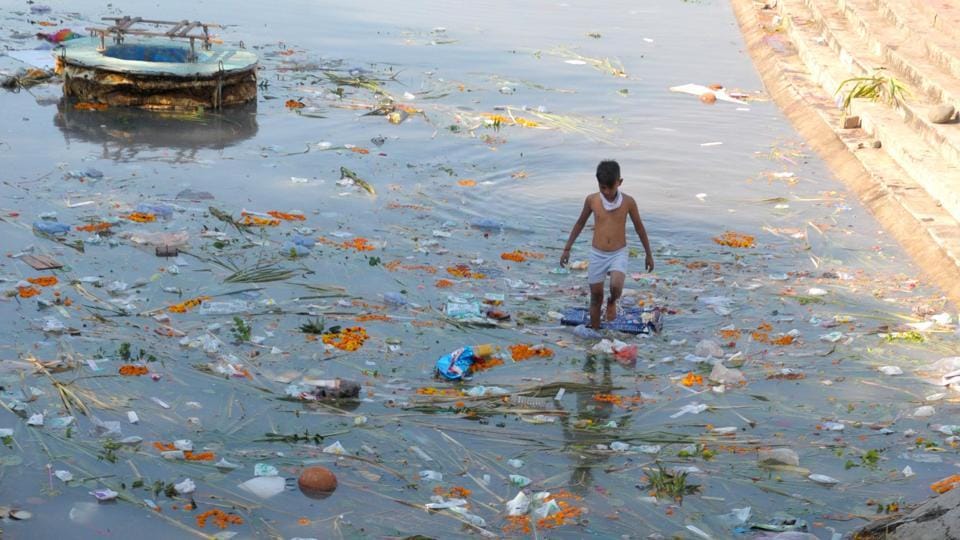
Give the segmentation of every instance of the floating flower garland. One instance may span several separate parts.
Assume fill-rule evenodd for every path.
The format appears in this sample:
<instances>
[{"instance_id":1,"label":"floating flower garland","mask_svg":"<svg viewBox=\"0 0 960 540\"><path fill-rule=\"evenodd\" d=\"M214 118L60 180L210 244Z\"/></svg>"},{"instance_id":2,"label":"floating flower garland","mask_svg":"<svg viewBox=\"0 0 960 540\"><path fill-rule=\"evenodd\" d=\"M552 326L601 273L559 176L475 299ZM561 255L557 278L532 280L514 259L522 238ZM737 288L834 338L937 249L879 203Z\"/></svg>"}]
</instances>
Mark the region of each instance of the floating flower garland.
<instances>
[{"instance_id":1,"label":"floating flower garland","mask_svg":"<svg viewBox=\"0 0 960 540\"><path fill-rule=\"evenodd\" d=\"M352 352L359 349L369 337L365 329L358 326L344 329L336 333L326 333L321 336L324 344L330 345L344 351Z\"/></svg>"}]
</instances>

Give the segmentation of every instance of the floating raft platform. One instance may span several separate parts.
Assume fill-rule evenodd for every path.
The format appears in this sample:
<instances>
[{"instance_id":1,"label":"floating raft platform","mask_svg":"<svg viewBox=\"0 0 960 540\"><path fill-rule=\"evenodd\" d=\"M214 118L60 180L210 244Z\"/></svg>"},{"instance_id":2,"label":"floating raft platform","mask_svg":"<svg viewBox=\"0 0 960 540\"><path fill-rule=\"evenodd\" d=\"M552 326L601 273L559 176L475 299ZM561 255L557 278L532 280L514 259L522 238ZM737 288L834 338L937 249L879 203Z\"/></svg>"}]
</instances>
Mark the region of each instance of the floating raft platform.
<instances>
[{"instance_id":1,"label":"floating raft platform","mask_svg":"<svg viewBox=\"0 0 960 540\"><path fill-rule=\"evenodd\" d=\"M88 28L93 37L68 40L55 51L59 71L64 76L64 97L88 103L162 110L195 109L200 108L217 109L246 103L256 99L258 57L244 48L229 48L213 44L207 31L208 25L200 23L170 23L125 17L112 19L118 23L107 28ZM133 27L135 23L173 26L166 32L137 30ZM203 35L189 35L189 29L203 28Z\"/></svg>"}]
</instances>

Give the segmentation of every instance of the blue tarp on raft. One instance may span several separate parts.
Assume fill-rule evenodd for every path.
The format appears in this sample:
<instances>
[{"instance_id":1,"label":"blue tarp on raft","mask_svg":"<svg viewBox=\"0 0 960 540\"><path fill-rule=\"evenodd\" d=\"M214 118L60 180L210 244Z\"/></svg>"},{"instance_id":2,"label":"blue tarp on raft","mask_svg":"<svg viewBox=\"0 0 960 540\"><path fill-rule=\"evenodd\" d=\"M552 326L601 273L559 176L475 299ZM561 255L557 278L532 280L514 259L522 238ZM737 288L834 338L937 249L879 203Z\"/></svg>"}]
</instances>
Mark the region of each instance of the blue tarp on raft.
<instances>
[{"instance_id":1,"label":"blue tarp on raft","mask_svg":"<svg viewBox=\"0 0 960 540\"><path fill-rule=\"evenodd\" d=\"M651 308L634 308L622 309L615 320L610 322L604 320L601 324L601 328L633 334L647 334L660 332L662 325L661 310L656 307ZM588 308L568 308L563 313L561 324L571 326L588 325L590 317Z\"/></svg>"}]
</instances>

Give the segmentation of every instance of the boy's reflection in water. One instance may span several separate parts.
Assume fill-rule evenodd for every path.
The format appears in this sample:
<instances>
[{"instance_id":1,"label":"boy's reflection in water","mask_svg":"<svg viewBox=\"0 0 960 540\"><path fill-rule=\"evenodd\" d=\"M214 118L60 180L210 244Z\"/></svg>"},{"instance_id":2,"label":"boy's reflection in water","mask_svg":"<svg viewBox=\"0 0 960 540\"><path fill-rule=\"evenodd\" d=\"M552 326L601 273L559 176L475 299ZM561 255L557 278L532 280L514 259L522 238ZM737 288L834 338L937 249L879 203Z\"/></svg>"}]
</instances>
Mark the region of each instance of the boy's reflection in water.
<instances>
[{"instance_id":1,"label":"boy's reflection in water","mask_svg":"<svg viewBox=\"0 0 960 540\"><path fill-rule=\"evenodd\" d=\"M565 451L575 461L569 484L570 491L579 496L585 496L591 489L594 479L594 469L600 468L610 457L609 452L597 452L594 447L597 444L609 444L614 433L619 432L629 420L629 415L623 415L615 420L619 426L616 430L604 427L612 418L616 405L606 401L594 400L596 394L612 394L614 389L611 371L611 356L588 354L583 366L589 388L576 391L576 410L561 416L563 435L566 442ZM598 366L601 372L597 373Z\"/></svg>"}]
</instances>

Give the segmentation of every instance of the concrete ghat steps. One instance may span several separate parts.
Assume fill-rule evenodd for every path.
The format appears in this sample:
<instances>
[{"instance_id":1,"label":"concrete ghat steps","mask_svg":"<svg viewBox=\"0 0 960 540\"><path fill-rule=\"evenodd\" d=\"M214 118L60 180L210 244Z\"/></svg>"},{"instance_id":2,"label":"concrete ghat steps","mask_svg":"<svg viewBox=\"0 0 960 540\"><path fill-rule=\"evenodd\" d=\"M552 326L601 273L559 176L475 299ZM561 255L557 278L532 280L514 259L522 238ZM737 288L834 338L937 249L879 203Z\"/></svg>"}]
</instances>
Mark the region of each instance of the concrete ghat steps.
<instances>
[{"instance_id":1,"label":"concrete ghat steps","mask_svg":"<svg viewBox=\"0 0 960 540\"><path fill-rule=\"evenodd\" d=\"M811 59L801 60L798 47L784 39L784 33L771 30L777 26L771 9L761 9L753 0L731 0L750 53L770 95L797 130L825 160L831 168L858 196L889 232L943 289L954 301L960 301L960 223L940 205L882 149L872 148L870 135L862 129L834 130L841 122L841 111L835 106L831 92L824 92L825 66L815 64L812 69L807 66ZM896 114L878 104L866 103L861 111L864 115Z\"/></svg>"},{"instance_id":2,"label":"concrete ghat steps","mask_svg":"<svg viewBox=\"0 0 960 540\"><path fill-rule=\"evenodd\" d=\"M942 32L955 40L960 39L960 8L954 0L907 0L908 8L915 13L930 28Z\"/></svg>"},{"instance_id":3,"label":"concrete ghat steps","mask_svg":"<svg viewBox=\"0 0 960 540\"><path fill-rule=\"evenodd\" d=\"M888 68L892 68L915 87L936 103L953 103L960 95L960 84L953 76L943 73L943 66L933 63L929 58L926 50L920 41L911 39L910 34L893 26L872 6L870 0L838 0L838 6L848 23L869 46L871 51L884 59Z\"/></svg>"},{"instance_id":4,"label":"concrete ghat steps","mask_svg":"<svg viewBox=\"0 0 960 540\"><path fill-rule=\"evenodd\" d=\"M825 40L851 70L851 75L857 76L871 74L875 68L883 66L895 77L913 85L910 96L902 103L900 109L906 123L921 135L925 142L939 151L950 164L960 167L960 126L934 124L928 120L928 113L931 108L942 103L960 103L960 84L954 79L940 76L938 68L927 61L922 52L912 51L919 57L909 57L881 41L869 39L872 34L863 17L852 8L852 2L861 0L838 0L840 4L844 4L848 7L842 12L827 0L805 0L805 5L822 31ZM848 22L852 19L861 30L860 34L852 31ZM883 32L895 44L898 36ZM874 26L884 26L877 17L873 19ZM918 68L915 63L923 64L924 68ZM924 92L918 91L917 87L924 88Z\"/></svg>"},{"instance_id":5,"label":"concrete ghat steps","mask_svg":"<svg viewBox=\"0 0 960 540\"><path fill-rule=\"evenodd\" d=\"M929 143L944 151L944 157L960 165L960 152L953 151L960 148L960 126L933 124L928 120L924 106L929 107L941 104L960 104L960 81L930 57L928 49L923 46L921 41L912 39L910 32L894 29L871 4L872 0L838 0L848 21L856 26L862 39L866 40L872 50L884 58L888 67L927 96L918 95L908 101L907 112L914 114L915 118L907 118L918 131L925 131L924 136ZM926 100L923 105L918 103Z\"/></svg>"},{"instance_id":6,"label":"concrete ghat steps","mask_svg":"<svg viewBox=\"0 0 960 540\"><path fill-rule=\"evenodd\" d=\"M937 27L936 21L943 21L935 9L928 13L913 6L915 0L905 3L901 0L870 0L876 10L891 24L906 34L907 38L910 42L919 43L925 50L928 58L943 68L951 76L960 78L960 31L956 30L960 22L960 6L953 7L947 2L923 0L922 4L927 5L945 4L958 13L953 26L946 30Z\"/></svg>"},{"instance_id":7,"label":"concrete ghat steps","mask_svg":"<svg viewBox=\"0 0 960 540\"><path fill-rule=\"evenodd\" d=\"M854 100L851 113L861 117L862 127L881 141L885 150L908 174L956 219L960 220L960 168L953 164L960 161L949 161L921 136L925 133L930 139L934 131L922 129L924 118L904 107L897 110L863 100ZM833 96L841 82L851 76L871 71L874 64L864 62L861 55L854 57L845 46L836 39L835 29L843 20L818 18L811 12L802 0L780 0L778 6L791 39L797 48L797 52L812 77L829 95ZM836 67L838 55L846 70Z\"/></svg>"}]
</instances>

